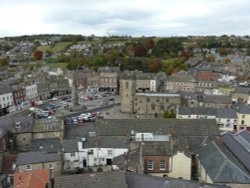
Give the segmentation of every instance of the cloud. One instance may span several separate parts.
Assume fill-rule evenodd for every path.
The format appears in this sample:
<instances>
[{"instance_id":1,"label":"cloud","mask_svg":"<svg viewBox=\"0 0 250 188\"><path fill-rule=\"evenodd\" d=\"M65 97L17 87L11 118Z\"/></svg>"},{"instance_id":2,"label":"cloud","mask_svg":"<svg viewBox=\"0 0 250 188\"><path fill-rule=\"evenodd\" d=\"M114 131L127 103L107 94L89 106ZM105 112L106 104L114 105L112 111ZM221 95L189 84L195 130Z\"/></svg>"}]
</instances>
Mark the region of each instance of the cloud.
<instances>
[{"instance_id":1,"label":"cloud","mask_svg":"<svg viewBox=\"0 0 250 188\"><path fill-rule=\"evenodd\" d=\"M214 35L227 34L244 35L248 34L250 30L247 26L250 20L250 14L248 10L250 3L248 0L189 0L129 0L125 1L117 0L53 0L55 1L45 0L41 1L35 0L12 0L8 1L0 2L0 36L6 36L30 34L57 33L64 34L101 35L114 34L121 35L150 36L155 35L162 36L185 35L189 35L193 34L198 35Z\"/></svg>"}]
</instances>

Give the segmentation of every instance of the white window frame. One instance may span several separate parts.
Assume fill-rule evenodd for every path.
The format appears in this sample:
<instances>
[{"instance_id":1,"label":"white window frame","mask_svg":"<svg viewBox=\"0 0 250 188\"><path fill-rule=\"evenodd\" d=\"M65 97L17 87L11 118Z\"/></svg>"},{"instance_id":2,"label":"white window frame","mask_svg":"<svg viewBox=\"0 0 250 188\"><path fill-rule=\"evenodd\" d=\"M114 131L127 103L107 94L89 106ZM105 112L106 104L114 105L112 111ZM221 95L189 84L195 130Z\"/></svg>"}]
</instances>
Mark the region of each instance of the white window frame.
<instances>
[{"instance_id":1,"label":"white window frame","mask_svg":"<svg viewBox=\"0 0 250 188\"><path fill-rule=\"evenodd\" d=\"M154 161L150 160L148 161L147 162L147 170L153 171L154 169Z\"/></svg>"},{"instance_id":2,"label":"white window frame","mask_svg":"<svg viewBox=\"0 0 250 188\"><path fill-rule=\"evenodd\" d=\"M164 171L166 170L166 161L164 160L160 160L159 169L159 170Z\"/></svg>"},{"instance_id":3,"label":"white window frame","mask_svg":"<svg viewBox=\"0 0 250 188\"><path fill-rule=\"evenodd\" d=\"M49 163L48 165L49 169L54 169L54 164L53 163Z\"/></svg>"},{"instance_id":4,"label":"white window frame","mask_svg":"<svg viewBox=\"0 0 250 188\"><path fill-rule=\"evenodd\" d=\"M109 156L112 155L113 155L113 150L108 150L107 152Z\"/></svg>"},{"instance_id":5,"label":"white window frame","mask_svg":"<svg viewBox=\"0 0 250 188\"><path fill-rule=\"evenodd\" d=\"M31 164L27 164L25 167L26 170L32 170L32 165Z\"/></svg>"}]
</instances>

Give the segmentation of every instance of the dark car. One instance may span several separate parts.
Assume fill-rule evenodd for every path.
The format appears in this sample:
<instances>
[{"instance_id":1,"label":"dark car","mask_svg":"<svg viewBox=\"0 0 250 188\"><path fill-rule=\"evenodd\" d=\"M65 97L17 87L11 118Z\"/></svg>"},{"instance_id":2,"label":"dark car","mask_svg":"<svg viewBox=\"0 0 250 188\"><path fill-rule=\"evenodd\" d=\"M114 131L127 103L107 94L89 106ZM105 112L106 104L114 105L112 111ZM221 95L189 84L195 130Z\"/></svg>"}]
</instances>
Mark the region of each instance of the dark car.
<instances>
[{"instance_id":1,"label":"dark car","mask_svg":"<svg viewBox=\"0 0 250 188\"><path fill-rule=\"evenodd\" d=\"M84 173L84 168L77 167L76 166L75 171L76 174L80 174Z\"/></svg>"}]
</instances>

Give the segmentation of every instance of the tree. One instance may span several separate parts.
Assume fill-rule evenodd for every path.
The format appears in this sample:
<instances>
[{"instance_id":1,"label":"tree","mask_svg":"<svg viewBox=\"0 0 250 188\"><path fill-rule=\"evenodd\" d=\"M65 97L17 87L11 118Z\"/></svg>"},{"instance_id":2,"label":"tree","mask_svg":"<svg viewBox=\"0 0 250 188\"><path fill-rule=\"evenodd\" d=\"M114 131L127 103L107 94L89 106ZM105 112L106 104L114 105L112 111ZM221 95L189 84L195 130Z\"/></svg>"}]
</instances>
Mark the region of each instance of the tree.
<instances>
[{"instance_id":1,"label":"tree","mask_svg":"<svg viewBox=\"0 0 250 188\"><path fill-rule=\"evenodd\" d=\"M172 111L165 111L163 115L164 118L176 118L176 116L175 112L171 110Z\"/></svg>"},{"instance_id":2,"label":"tree","mask_svg":"<svg viewBox=\"0 0 250 188\"><path fill-rule=\"evenodd\" d=\"M162 66L161 61L158 59L151 59L150 61L149 59L148 68L149 72L153 72L156 73L160 71Z\"/></svg>"},{"instance_id":3,"label":"tree","mask_svg":"<svg viewBox=\"0 0 250 188\"><path fill-rule=\"evenodd\" d=\"M8 62L6 58L0 58L0 65L1 67L9 64L8 63Z\"/></svg>"},{"instance_id":4,"label":"tree","mask_svg":"<svg viewBox=\"0 0 250 188\"><path fill-rule=\"evenodd\" d=\"M84 65L88 65L89 63L87 59L81 54L78 52L74 50L74 51L71 52L69 57L68 64L67 68L71 70L76 70L83 66Z\"/></svg>"},{"instance_id":5,"label":"tree","mask_svg":"<svg viewBox=\"0 0 250 188\"><path fill-rule=\"evenodd\" d=\"M109 49L106 53L106 58L108 62L112 65L114 65L118 57L118 52L114 49Z\"/></svg>"},{"instance_id":6,"label":"tree","mask_svg":"<svg viewBox=\"0 0 250 188\"><path fill-rule=\"evenodd\" d=\"M143 45L140 44L135 47L134 48L134 56L137 57L141 57L146 55L147 54L147 50L145 49Z\"/></svg>"},{"instance_id":7,"label":"tree","mask_svg":"<svg viewBox=\"0 0 250 188\"><path fill-rule=\"evenodd\" d=\"M228 58L224 58L223 61L225 63L230 63L232 61Z\"/></svg>"},{"instance_id":8,"label":"tree","mask_svg":"<svg viewBox=\"0 0 250 188\"><path fill-rule=\"evenodd\" d=\"M150 48L151 49L154 47L155 43L153 38L144 38L142 42L142 46L146 49L147 52Z\"/></svg>"},{"instance_id":9,"label":"tree","mask_svg":"<svg viewBox=\"0 0 250 188\"><path fill-rule=\"evenodd\" d=\"M211 55L210 55L205 59L209 62L215 62L215 57Z\"/></svg>"},{"instance_id":10,"label":"tree","mask_svg":"<svg viewBox=\"0 0 250 188\"><path fill-rule=\"evenodd\" d=\"M225 56L227 54L227 50L224 48L219 48L219 53L221 56Z\"/></svg>"},{"instance_id":11,"label":"tree","mask_svg":"<svg viewBox=\"0 0 250 188\"><path fill-rule=\"evenodd\" d=\"M90 59L90 66L94 69L96 70L98 67L105 66L107 65L107 60L105 56L103 55L97 55L93 57Z\"/></svg>"},{"instance_id":12,"label":"tree","mask_svg":"<svg viewBox=\"0 0 250 188\"><path fill-rule=\"evenodd\" d=\"M184 50L182 42L179 39L175 38L162 38L164 39L159 39L155 46L154 47L152 51L153 55L157 56L158 57L162 57L166 56L171 57L178 57L180 51Z\"/></svg>"},{"instance_id":13,"label":"tree","mask_svg":"<svg viewBox=\"0 0 250 188\"><path fill-rule=\"evenodd\" d=\"M204 39L202 38L203 39L199 39L196 44L198 45L196 46L200 49L202 57L205 61L206 57L207 51L205 48L206 48L206 43Z\"/></svg>"},{"instance_id":14,"label":"tree","mask_svg":"<svg viewBox=\"0 0 250 188\"><path fill-rule=\"evenodd\" d=\"M36 50L33 54L33 58L36 60L41 60L43 56L43 52L39 50Z\"/></svg>"}]
</instances>

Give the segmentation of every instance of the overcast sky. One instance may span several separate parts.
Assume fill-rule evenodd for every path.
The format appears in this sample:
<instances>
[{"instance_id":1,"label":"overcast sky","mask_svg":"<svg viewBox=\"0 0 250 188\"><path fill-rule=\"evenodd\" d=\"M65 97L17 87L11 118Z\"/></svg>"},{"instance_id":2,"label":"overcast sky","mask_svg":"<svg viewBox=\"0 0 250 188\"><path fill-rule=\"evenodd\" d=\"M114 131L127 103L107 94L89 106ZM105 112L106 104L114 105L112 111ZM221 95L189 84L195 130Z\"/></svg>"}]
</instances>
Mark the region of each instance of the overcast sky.
<instances>
[{"instance_id":1,"label":"overcast sky","mask_svg":"<svg viewBox=\"0 0 250 188\"><path fill-rule=\"evenodd\" d=\"M231 35L246 35L250 34L250 0L0 0L0 37L9 36L15 36L35 34L74 34L89 35L93 34L97 36L120 35L145 36L166 36L201 35L220 35L224 34Z\"/></svg>"}]
</instances>

